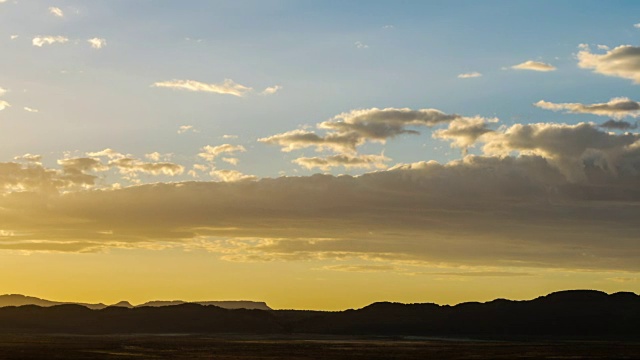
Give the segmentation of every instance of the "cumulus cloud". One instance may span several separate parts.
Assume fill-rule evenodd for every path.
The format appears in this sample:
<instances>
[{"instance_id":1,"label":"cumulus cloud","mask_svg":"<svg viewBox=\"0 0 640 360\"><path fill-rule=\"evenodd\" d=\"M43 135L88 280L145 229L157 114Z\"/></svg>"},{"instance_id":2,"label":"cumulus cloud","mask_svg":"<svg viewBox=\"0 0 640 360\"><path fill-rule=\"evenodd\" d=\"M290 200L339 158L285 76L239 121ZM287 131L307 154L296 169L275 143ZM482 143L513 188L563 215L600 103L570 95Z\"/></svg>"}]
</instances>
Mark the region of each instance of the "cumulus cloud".
<instances>
[{"instance_id":1,"label":"cumulus cloud","mask_svg":"<svg viewBox=\"0 0 640 360\"><path fill-rule=\"evenodd\" d=\"M107 39L94 37L87 40L91 47L95 49L100 49L106 46L106 40Z\"/></svg>"},{"instance_id":2,"label":"cumulus cloud","mask_svg":"<svg viewBox=\"0 0 640 360\"><path fill-rule=\"evenodd\" d=\"M64 13L60 8L56 7L49 7L49 12L53 15L57 17L64 17Z\"/></svg>"},{"instance_id":3,"label":"cumulus cloud","mask_svg":"<svg viewBox=\"0 0 640 360\"><path fill-rule=\"evenodd\" d=\"M69 39L63 36L37 36L32 39L32 44L37 47L41 47L45 45L49 45L57 43L65 43L69 41Z\"/></svg>"},{"instance_id":4,"label":"cumulus cloud","mask_svg":"<svg viewBox=\"0 0 640 360\"><path fill-rule=\"evenodd\" d=\"M223 154L233 154L239 152L245 152L246 150L242 145L222 144L223 145L213 146L208 145L203 147L198 155L200 157L210 162L213 162L219 156Z\"/></svg>"},{"instance_id":5,"label":"cumulus cloud","mask_svg":"<svg viewBox=\"0 0 640 360\"><path fill-rule=\"evenodd\" d=\"M9 103L3 100L0 100L0 111L6 109L6 108L12 106Z\"/></svg>"},{"instance_id":6,"label":"cumulus cloud","mask_svg":"<svg viewBox=\"0 0 640 360\"><path fill-rule=\"evenodd\" d=\"M271 95L276 93L277 92L282 89L282 86L278 85L276 85L274 86L268 87L264 89L261 93L263 95Z\"/></svg>"},{"instance_id":7,"label":"cumulus cloud","mask_svg":"<svg viewBox=\"0 0 640 360\"><path fill-rule=\"evenodd\" d=\"M478 72L470 72L468 73L462 73L457 76L458 78L463 79L481 77L482 75L482 74Z\"/></svg>"},{"instance_id":8,"label":"cumulus cloud","mask_svg":"<svg viewBox=\"0 0 640 360\"><path fill-rule=\"evenodd\" d=\"M603 54L594 53L588 48L579 51L577 55L579 68L591 69L596 73L608 76L618 77L632 80L636 84L640 83L640 47L628 45L621 45Z\"/></svg>"},{"instance_id":9,"label":"cumulus cloud","mask_svg":"<svg viewBox=\"0 0 640 360\"><path fill-rule=\"evenodd\" d=\"M640 116L640 103L637 102L625 97L619 97L617 98L613 98L607 103L586 104L576 103L554 103L541 100L534 104L536 106L544 109L556 111L565 111L569 113L581 113L612 117L618 119L628 116L632 117L636 117Z\"/></svg>"},{"instance_id":10,"label":"cumulus cloud","mask_svg":"<svg viewBox=\"0 0 640 360\"><path fill-rule=\"evenodd\" d=\"M434 138L450 140L452 147L458 147L464 150L465 154L467 148L474 145L481 136L492 131L488 126L490 123L494 123L498 121L497 119L487 119L479 117L473 118L463 118L452 121L446 129L436 130L433 134Z\"/></svg>"},{"instance_id":11,"label":"cumulus cloud","mask_svg":"<svg viewBox=\"0 0 640 360\"><path fill-rule=\"evenodd\" d=\"M66 251L80 251L89 246L149 247L167 242L204 248L230 261L275 261L360 259L363 265L437 264L442 265L491 266L496 275L513 267L536 268L640 271L637 255L637 208L640 203L640 156L637 147L614 156L612 164L630 161L636 168L614 174L592 162L581 159L582 170L588 175L583 182L571 182L552 162L540 155L501 156L470 156L443 165L434 161L399 165L391 169L358 176L317 175L302 177L284 177L251 181L159 183L109 190L92 190L43 196L36 193L12 192L0 198L0 228L15 233L14 248L45 249L61 242L87 245L70 246ZM47 169L14 164L0 171L0 184L25 178L42 183L57 180ZM220 171L211 174L224 180L241 179L242 175L233 171Z\"/></svg>"},{"instance_id":12,"label":"cumulus cloud","mask_svg":"<svg viewBox=\"0 0 640 360\"><path fill-rule=\"evenodd\" d=\"M555 71L557 68L553 65L541 62L529 60L522 63L510 67L513 69L520 70L529 70L533 71L544 72Z\"/></svg>"},{"instance_id":13,"label":"cumulus cloud","mask_svg":"<svg viewBox=\"0 0 640 360\"><path fill-rule=\"evenodd\" d=\"M236 83L230 79L226 79L221 83L215 83L209 84L200 82L193 80L173 80L154 83L152 86L157 87L169 88L199 92L207 92L212 93L234 95L232 96L242 97L253 89Z\"/></svg>"},{"instance_id":14,"label":"cumulus cloud","mask_svg":"<svg viewBox=\"0 0 640 360\"><path fill-rule=\"evenodd\" d=\"M293 162L305 168L309 169L318 168L325 171L329 170L331 168L341 166L345 168L378 169L383 169L387 168L386 162L392 161L391 159L382 155L350 155L341 154L325 157L301 157L293 160Z\"/></svg>"},{"instance_id":15,"label":"cumulus cloud","mask_svg":"<svg viewBox=\"0 0 640 360\"><path fill-rule=\"evenodd\" d=\"M383 143L388 140L404 134L420 134L416 128L423 127L431 127L441 124L449 123L457 119L465 119L461 116L456 114L448 114L436 109L424 109L414 110L406 108L369 108L349 111L339 114L328 120L316 124L317 129L324 130L326 134L319 134L313 131L299 129L258 139L262 143L279 145L282 151L287 152L311 147L318 151L330 150L342 156L334 156L330 158L301 158L293 162L308 168L316 167L326 169L331 166L340 166L370 168L379 168L383 167L383 161L372 161L373 157L357 155L357 147L367 142L378 142Z\"/></svg>"}]
</instances>

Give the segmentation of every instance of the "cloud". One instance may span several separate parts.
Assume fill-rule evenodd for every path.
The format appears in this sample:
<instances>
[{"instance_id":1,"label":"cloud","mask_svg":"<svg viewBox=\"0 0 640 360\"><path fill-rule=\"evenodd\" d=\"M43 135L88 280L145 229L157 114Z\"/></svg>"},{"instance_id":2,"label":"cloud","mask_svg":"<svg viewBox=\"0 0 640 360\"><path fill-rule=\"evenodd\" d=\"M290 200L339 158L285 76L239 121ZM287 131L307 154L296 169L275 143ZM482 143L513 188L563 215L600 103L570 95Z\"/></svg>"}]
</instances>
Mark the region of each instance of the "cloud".
<instances>
[{"instance_id":1,"label":"cloud","mask_svg":"<svg viewBox=\"0 0 640 360\"><path fill-rule=\"evenodd\" d=\"M357 47L356 48L360 49L364 49L369 48L369 45L365 44L360 41L357 41L353 44Z\"/></svg>"},{"instance_id":2,"label":"cloud","mask_svg":"<svg viewBox=\"0 0 640 360\"><path fill-rule=\"evenodd\" d=\"M457 76L458 78L463 79L481 77L482 75L482 74L478 72L471 72L469 73L462 73Z\"/></svg>"},{"instance_id":3,"label":"cloud","mask_svg":"<svg viewBox=\"0 0 640 360\"><path fill-rule=\"evenodd\" d=\"M135 176L140 173L155 175L163 175L176 176L182 174L184 171L184 167L175 163L167 162L146 162L136 159L128 157L122 157L124 158L119 158L109 161L108 165L118 169L120 173L129 175L130 176Z\"/></svg>"},{"instance_id":4,"label":"cloud","mask_svg":"<svg viewBox=\"0 0 640 360\"><path fill-rule=\"evenodd\" d=\"M362 144L362 139L356 134L329 134L323 137L313 132L299 129L267 137L258 139L259 142L278 145L282 147L282 151L288 152L309 147L315 147L320 151L326 149L333 150L339 152L354 152L356 146Z\"/></svg>"},{"instance_id":5,"label":"cloud","mask_svg":"<svg viewBox=\"0 0 640 360\"><path fill-rule=\"evenodd\" d=\"M265 88L261 93L263 95L270 95L274 94L283 88L281 87L283 86L277 85L274 86Z\"/></svg>"},{"instance_id":6,"label":"cloud","mask_svg":"<svg viewBox=\"0 0 640 360\"><path fill-rule=\"evenodd\" d=\"M317 168L326 171L334 167L354 168L369 169L383 169L387 168L386 162L392 161L391 159L382 155L357 155L353 156L349 155L340 154L326 157L301 157L293 160L293 162L305 168L310 169Z\"/></svg>"},{"instance_id":7,"label":"cloud","mask_svg":"<svg viewBox=\"0 0 640 360\"><path fill-rule=\"evenodd\" d=\"M6 108L11 106L8 102L1 100L0 101L0 111L6 109Z\"/></svg>"},{"instance_id":8,"label":"cloud","mask_svg":"<svg viewBox=\"0 0 640 360\"><path fill-rule=\"evenodd\" d=\"M5 89L1 87L0 87L0 96L6 95L5 94L9 91Z\"/></svg>"},{"instance_id":9,"label":"cloud","mask_svg":"<svg viewBox=\"0 0 640 360\"><path fill-rule=\"evenodd\" d=\"M208 92L212 93L234 95L232 96L242 97L252 90L252 88L238 84L229 79L225 79L222 83L214 84L208 84L192 80L173 80L161 82L156 82L151 86L177 89L198 92Z\"/></svg>"},{"instance_id":10,"label":"cloud","mask_svg":"<svg viewBox=\"0 0 640 360\"><path fill-rule=\"evenodd\" d=\"M367 141L376 141L383 142L387 139L403 134L420 134L417 130L407 128L422 126L430 127L442 123L449 122L462 116L446 114L436 109L427 109L413 110L406 108L388 108L382 109L372 108L351 111L339 114L331 119L317 124L318 129L328 130L327 134L323 136L310 131L299 129L259 139L260 142L280 145L283 151L287 152L308 147L314 147L318 150L331 150L342 153L346 152L351 153L355 152L356 147Z\"/></svg>"},{"instance_id":11,"label":"cloud","mask_svg":"<svg viewBox=\"0 0 640 360\"><path fill-rule=\"evenodd\" d=\"M239 159L237 158L232 158L224 157L226 158L222 158L222 162L223 161L230 164L235 166L239 163Z\"/></svg>"},{"instance_id":12,"label":"cloud","mask_svg":"<svg viewBox=\"0 0 640 360\"><path fill-rule=\"evenodd\" d=\"M23 107L24 110L28 112L34 113L38 113L40 111L38 110L33 108L27 107Z\"/></svg>"},{"instance_id":13,"label":"cloud","mask_svg":"<svg viewBox=\"0 0 640 360\"><path fill-rule=\"evenodd\" d=\"M640 23L637 23L633 25L635 28L640 28Z\"/></svg>"},{"instance_id":14,"label":"cloud","mask_svg":"<svg viewBox=\"0 0 640 360\"><path fill-rule=\"evenodd\" d=\"M55 16L58 17L64 17L64 13L60 8L56 7L49 7L49 12Z\"/></svg>"},{"instance_id":15,"label":"cloud","mask_svg":"<svg viewBox=\"0 0 640 360\"><path fill-rule=\"evenodd\" d=\"M612 117L618 119L628 116L632 117L636 117L640 116L640 103L631 100L625 97L621 97L617 98L613 98L607 103L586 104L576 103L553 103L541 100L534 104L536 106L547 110L558 111L566 110L567 113L576 113L591 114Z\"/></svg>"},{"instance_id":16,"label":"cloud","mask_svg":"<svg viewBox=\"0 0 640 360\"><path fill-rule=\"evenodd\" d=\"M599 125L599 127L607 129L616 130L628 130L637 128L637 124L632 124L628 122L619 120L617 120L611 119Z\"/></svg>"},{"instance_id":17,"label":"cloud","mask_svg":"<svg viewBox=\"0 0 640 360\"><path fill-rule=\"evenodd\" d=\"M41 163L42 157L43 156L39 155L27 153L23 155L14 157L14 160L21 161L31 162L36 163Z\"/></svg>"},{"instance_id":18,"label":"cloud","mask_svg":"<svg viewBox=\"0 0 640 360\"><path fill-rule=\"evenodd\" d=\"M494 123L498 121L497 119L487 119L479 117L473 118L464 118L453 120L449 125L447 129L436 130L433 134L434 138L450 140L452 141L451 146L464 149L465 155L467 148L474 145L481 136L492 131L492 130L488 128L489 123Z\"/></svg>"},{"instance_id":19,"label":"cloud","mask_svg":"<svg viewBox=\"0 0 640 360\"><path fill-rule=\"evenodd\" d=\"M589 48L584 49L577 54L579 68L591 69L596 73L608 76L618 77L632 80L636 84L640 83L640 47L636 47L629 45L621 45L603 54L592 53Z\"/></svg>"},{"instance_id":20,"label":"cloud","mask_svg":"<svg viewBox=\"0 0 640 360\"><path fill-rule=\"evenodd\" d=\"M69 39L63 36L37 36L32 39L32 42L33 46L41 47L45 45L49 45L57 43L65 43L69 41Z\"/></svg>"},{"instance_id":21,"label":"cloud","mask_svg":"<svg viewBox=\"0 0 640 360\"><path fill-rule=\"evenodd\" d=\"M18 38L19 36L20 35L16 35L14 34L15 35L10 35L10 40L14 40Z\"/></svg>"},{"instance_id":22,"label":"cloud","mask_svg":"<svg viewBox=\"0 0 640 360\"><path fill-rule=\"evenodd\" d=\"M355 265L341 264L339 265L330 265L322 267L321 270L325 270L347 272L397 272L403 270L397 266L391 265L379 265L373 264Z\"/></svg>"},{"instance_id":23,"label":"cloud","mask_svg":"<svg viewBox=\"0 0 640 360\"><path fill-rule=\"evenodd\" d=\"M191 132L195 133L199 132L194 126L190 125L182 125L178 128L177 133L179 134L183 134L187 132Z\"/></svg>"},{"instance_id":24,"label":"cloud","mask_svg":"<svg viewBox=\"0 0 640 360\"><path fill-rule=\"evenodd\" d=\"M233 135L225 134L226 135L222 135L222 139L237 139L238 137L237 135Z\"/></svg>"},{"instance_id":25,"label":"cloud","mask_svg":"<svg viewBox=\"0 0 640 360\"><path fill-rule=\"evenodd\" d=\"M98 38L96 37L94 38L88 39L87 41L91 46L92 48L96 49L100 49L106 46L106 39L102 38Z\"/></svg>"},{"instance_id":26,"label":"cloud","mask_svg":"<svg viewBox=\"0 0 640 360\"><path fill-rule=\"evenodd\" d=\"M236 170L211 170L210 175L219 181L224 182L231 182L252 181L257 180L257 177L252 175L247 175L240 172Z\"/></svg>"},{"instance_id":27,"label":"cloud","mask_svg":"<svg viewBox=\"0 0 640 360\"><path fill-rule=\"evenodd\" d=\"M218 146L212 146L208 145L203 147L201 150L202 152L198 154L198 156L210 162L212 162L219 156L223 154L233 154L239 152L244 152L247 150L241 145L222 144Z\"/></svg>"},{"instance_id":28,"label":"cloud","mask_svg":"<svg viewBox=\"0 0 640 360\"><path fill-rule=\"evenodd\" d=\"M529 60L522 63L510 67L513 69L520 70L529 70L533 71L544 72L555 71L556 67L552 65L546 63Z\"/></svg>"},{"instance_id":29,"label":"cloud","mask_svg":"<svg viewBox=\"0 0 640 360\"><path fill-rule=\"evenodd\" d=\"M358 176L317 175L302 177L265 178L253 181L156 183L111 190L91 190L43 195L37 193L13 192L0 197L0 228L10 233L14 248L47 249L61 243L85 244L89 247L148 247L168 244L200 247L231 261L278 261L359 259L362 265L419 266L448 265L491 266L493 273L483 276L501 276L503 272L514 272L513 267L530 268L640 271L637 255L637 208L640 204L639 171L618 171L617 175L584 159L578 160L586 176L583 182L571 182L551 161L540 155L515 156L471 156L444 164L433 161L399 165L391 169ZM3 164L0 182L26 178L39 183L58 180L51 169ZM612 164L627 161L640 165L637 146L614 157ZM233 171L217 171L211 175L227 180L241 179L243 175ZM86 247L77 245L65 251L80 251Z\"/></svg>"}]
</instances>

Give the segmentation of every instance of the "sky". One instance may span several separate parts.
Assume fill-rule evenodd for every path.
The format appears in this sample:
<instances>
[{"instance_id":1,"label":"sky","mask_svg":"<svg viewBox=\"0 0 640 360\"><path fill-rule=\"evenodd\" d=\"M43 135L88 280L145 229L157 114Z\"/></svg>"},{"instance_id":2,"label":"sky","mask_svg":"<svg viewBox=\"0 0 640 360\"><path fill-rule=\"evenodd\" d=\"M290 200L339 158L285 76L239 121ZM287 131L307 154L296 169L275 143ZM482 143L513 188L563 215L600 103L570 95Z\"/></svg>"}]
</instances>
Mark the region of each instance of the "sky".
<instances>
[{"instance_id":1,"label":"sky","mask_svg":"<svg viewBox=\"0 0 640 360\"><path fill-rule=\"evenodd\" d=\"M640 97L640 3L633 1L321 1L289 0L239 1L100 0L88 1L0 0L0 209L0 273L0 293L18 293L61 301L102 302L165 300L258 300L277 308L340 310L361 307L376 301L455 303L499 298L528 299L565 288L640 292Z\"/></svg>"}]
</instances>

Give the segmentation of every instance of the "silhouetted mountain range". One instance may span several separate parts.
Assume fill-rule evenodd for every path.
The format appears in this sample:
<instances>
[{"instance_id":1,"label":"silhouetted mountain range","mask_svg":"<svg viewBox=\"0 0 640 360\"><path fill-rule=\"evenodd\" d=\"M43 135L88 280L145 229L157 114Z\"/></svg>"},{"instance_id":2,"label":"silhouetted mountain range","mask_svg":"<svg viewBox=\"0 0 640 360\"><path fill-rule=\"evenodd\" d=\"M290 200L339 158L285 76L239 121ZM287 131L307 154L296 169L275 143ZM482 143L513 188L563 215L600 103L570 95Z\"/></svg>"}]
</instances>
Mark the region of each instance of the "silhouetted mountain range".
<instances>
[{"instance_id":1,"label":"silhouetted mountain range","mask_svg":"<svg viewBox=\"0 0 640 360\"><path fill-rule=\"evenodd\" d=\"M50 307L60 305L67 305L72 304L79 305L96 310L103 309L109 307L124 307L128 308L149 306L147 307L155 307L179 305L189 303L193 303L207 306L212 305L227 309L248 309L271 310L265 302L247 301L215 301L187 302L179 300L167 301L152 301L136 306L134 306L127 301L121 301L112 305L106 305L102 303L95 304L71 302L60 302L47 300L34 297L17 294L9 294L7 295L0 295L0 307L30 305L34 305L42 307Z\"/></svg>"},{"instance_id":2,"label":"silhouetted mountain range","mask_svg":"<svg viewBox=\"0 0 640 360\"><path fill-rule=\"evenodd\" d=\"M218 306L189 303L156 307L152 306L133 307L113 306L95 310L76 304L69 304L44 307L33 305L13 306L0 308L0 333L67 333L90 334L125 333L232 333L281 334L300 333L353 335L432 336L493 338L586 338L609 339L640 339L640 296L629 292L620 292L609 295L603 292L588 290L572 290L554 293L527 301L515 301L499 299L484 303L472 302L459 304L454 306L431 304L374 303L361 309L332 312L293 310L271 310L224 309Z\"/></svg>"}]
</instances>

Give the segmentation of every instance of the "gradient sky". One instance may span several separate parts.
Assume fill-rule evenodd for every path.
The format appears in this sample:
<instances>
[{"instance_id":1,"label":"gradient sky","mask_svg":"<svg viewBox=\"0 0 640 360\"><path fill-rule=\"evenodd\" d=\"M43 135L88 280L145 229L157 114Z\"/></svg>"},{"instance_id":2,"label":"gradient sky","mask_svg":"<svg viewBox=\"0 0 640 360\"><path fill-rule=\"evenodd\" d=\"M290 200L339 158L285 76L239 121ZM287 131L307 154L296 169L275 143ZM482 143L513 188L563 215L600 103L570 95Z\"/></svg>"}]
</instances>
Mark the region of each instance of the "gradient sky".
<instances>
[{"instance_id":1,"label":"gradient sky","mask_svg":"<svg viewBox=\"0 0 640 360\"><path fill-rule=\"evenodd\" d=\"M52 1L0 0L0 215L0 293L19 293L56 300L113 303L124 299L135 303L163 299L204 300L261 300L276 308L339 309L360 307L379 300L450 303L498 298L526 299L556 290L576 288L640 292L640 141L637 119L640 115L640 4L636 1L351 1L164 1L156 0Z\"/></svg>"}]
</instances>

